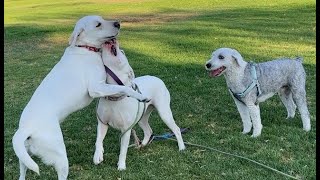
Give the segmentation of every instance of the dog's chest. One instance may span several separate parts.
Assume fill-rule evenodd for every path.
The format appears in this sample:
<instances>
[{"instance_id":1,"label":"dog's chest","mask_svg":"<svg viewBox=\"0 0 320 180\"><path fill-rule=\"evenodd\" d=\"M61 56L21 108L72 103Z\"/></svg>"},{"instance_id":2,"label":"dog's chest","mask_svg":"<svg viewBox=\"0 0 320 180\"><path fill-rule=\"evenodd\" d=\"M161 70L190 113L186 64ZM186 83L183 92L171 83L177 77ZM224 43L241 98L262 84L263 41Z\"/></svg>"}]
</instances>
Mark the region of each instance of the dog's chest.
<instances>
[{"instance_id":1,"label":"dog's chest","mask_svg":"<svg viewBox=\"0 0 320 180\"><path fill-rule=\"evenodd\" d=\"M103 121L108 124L114 128L119 129L125 129L129 127L135 120L137 118L140 118L141 115L143 110L143 104L139 102L135 99L130 97L127 97L123 99L118 101L113 101L105 100L103 107L104 107L103 114ZM137 116L138 113L138 117Z\"/></svg>"}]
</instances>

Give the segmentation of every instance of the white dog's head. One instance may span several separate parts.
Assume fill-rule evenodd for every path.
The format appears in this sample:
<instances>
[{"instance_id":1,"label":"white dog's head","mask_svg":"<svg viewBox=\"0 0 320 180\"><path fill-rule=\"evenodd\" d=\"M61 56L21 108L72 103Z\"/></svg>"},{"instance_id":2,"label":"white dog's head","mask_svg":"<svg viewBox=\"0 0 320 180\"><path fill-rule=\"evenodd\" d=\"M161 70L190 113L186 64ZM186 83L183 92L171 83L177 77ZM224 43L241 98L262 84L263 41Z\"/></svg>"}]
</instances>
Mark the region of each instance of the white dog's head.
<instances>
[{"instance_id":1,"label":"white dog's head","mask_svg":"<svg viewBox=\"0 0 320 180\"><path fill-rule=\"evenodd\" d=\"M220 48L213 52L210 60L208 60L205 66L206 70L210 71L210 75L211 77L215 77L219 76L225 72L232 69L237 68L243 68L245 67L247 63L244 61L242 57L238 51L230 48Z\"/></svg>"},{"instance_id":2,"label":"white dog's head","mask_svg":"<svg viewBox=\"0 0 320 180\"><path fill-rule=\"evenodd\" d=\"M128 60L124 52L124 51L119 48L119 42L115 39L111 39L107 41L102 45L102 58L105 65L114 69L118 69L119 70L128 65L129 65Z\"/></svg>"},{"instance_id":3,"label":"white dog's head","mask_svg":"<svg viewBox=\"0 0 320 180\"><path fill-rule=\"evenodd\" d=\"M106 40L116 37L118 35L120 27L120 23L117 21L107 21L102 18L103 17L97 16L86 16L82 18L76 23L76 24L73 32L69 40L69 42L70 46L81 45L88 45L96 47L100 47Z\"/></svg>"},{"instance_id":4,"label":"white dog's head","mask_svg":"<svg viewBox=\"0 0 320 180\"><path fill-rule=\"evenodd\" d=\"M104 65L108 66L110 68L115 71L116 74L120 76L121 79L125 85L132 81L135 77L133 70L130 65L124 51L119 48L119 43L116 39L112 39L107 41L102 45L102 58Z\"/></svg>"}]
</instances>

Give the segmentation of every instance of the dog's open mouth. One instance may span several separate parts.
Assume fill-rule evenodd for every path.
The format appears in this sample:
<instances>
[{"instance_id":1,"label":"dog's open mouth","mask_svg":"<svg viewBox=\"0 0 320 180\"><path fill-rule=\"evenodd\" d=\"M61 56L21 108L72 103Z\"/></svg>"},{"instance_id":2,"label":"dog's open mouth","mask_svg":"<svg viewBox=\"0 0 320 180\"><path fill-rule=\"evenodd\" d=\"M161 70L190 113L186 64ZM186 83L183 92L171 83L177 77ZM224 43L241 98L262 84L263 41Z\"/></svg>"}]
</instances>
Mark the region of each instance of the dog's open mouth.
<instances>
[{"instance_id":1,"label":"dog's open mouth","mask_svg":"<svg viewBox=\"0 0 320 180\"><path fill-rule=\"evenodd\" d=\"M221 73L227 68L224 66L221 67L210 71L210 76L212 77L216 77L220 75L221 75Z\"/></svg>"},{"instance_id":2,"label":"dog's open mouth","mask_svg":"<svg viewBox=\"0 0 320 180\"><path fill-rule=\"evenodd\" d=\"M110 39L108 41L112 39L114 39L118 36L119 32L119 30L115 35L106 37L106 39Z\"/></svg>"},{"instance_id":3,"label":"dog's open mouth","mask_svg":"<svg viewBox=\"0 0 320 180\"><path fill-rule=\"evenodd\" d=\"M117 56L116 41L116 40L117 39L113 38L105 42L105 43L110 49L111 54L114 54L112 55Z\"/></svg>"}]
</instances>

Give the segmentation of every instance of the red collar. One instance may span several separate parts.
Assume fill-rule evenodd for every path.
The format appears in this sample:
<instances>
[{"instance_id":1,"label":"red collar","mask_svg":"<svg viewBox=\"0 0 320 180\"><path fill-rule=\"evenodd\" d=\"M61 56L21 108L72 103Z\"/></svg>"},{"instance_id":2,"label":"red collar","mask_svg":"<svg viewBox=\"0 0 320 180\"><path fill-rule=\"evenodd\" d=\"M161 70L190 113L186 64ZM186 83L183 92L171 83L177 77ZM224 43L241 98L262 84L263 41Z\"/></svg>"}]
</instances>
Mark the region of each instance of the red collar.
<instances>
[{"instance_id":1,"label":"red collar","mask_svg":"<svg viewBox=\"0 0 320 180\"><path fill-rule=\"evenodd\" d=\"M75 45L78 47L83 47L89 50L89 51L100 52L101 48L91 47L93 46L81 45Z\"/></svg>"}]
</instances>

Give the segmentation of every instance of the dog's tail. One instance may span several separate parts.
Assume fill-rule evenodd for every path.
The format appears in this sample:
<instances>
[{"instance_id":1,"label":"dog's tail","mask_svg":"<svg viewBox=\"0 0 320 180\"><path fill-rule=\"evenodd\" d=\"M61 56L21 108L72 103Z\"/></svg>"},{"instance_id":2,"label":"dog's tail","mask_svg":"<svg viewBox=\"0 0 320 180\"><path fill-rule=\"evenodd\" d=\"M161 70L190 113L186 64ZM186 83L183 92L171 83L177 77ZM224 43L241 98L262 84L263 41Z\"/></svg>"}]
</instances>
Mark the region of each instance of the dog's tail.
<instances>
[{"instance_id":1,"label":"dog's tail","mask_svg":"<svg viewBox=\"0 0 320 180\"><path fill-rule=\"evenodd\" d=\"M39 167L33 160L28 153L26 147L25 148L25 143L26 139L32 134L24 131L25 130L18 129L14 136L13 137L12 141L13 145L13 148L17 156L22 162L22 163L30 169L34 171L39 175L40 175L39 171Z\"/></svg>"},{"instance_id":2,"label":"dog's tail","mask_svg":"<svg viewBox=\"0 0 320 180\"><path fill-rule=\"evenodd\" d=\"M298 57L295 58L295 60L301 63L303 63L303 59L304 61L303 57L298 56Z\"/></svg>"}]
</instances>

